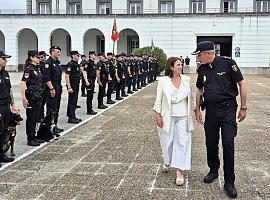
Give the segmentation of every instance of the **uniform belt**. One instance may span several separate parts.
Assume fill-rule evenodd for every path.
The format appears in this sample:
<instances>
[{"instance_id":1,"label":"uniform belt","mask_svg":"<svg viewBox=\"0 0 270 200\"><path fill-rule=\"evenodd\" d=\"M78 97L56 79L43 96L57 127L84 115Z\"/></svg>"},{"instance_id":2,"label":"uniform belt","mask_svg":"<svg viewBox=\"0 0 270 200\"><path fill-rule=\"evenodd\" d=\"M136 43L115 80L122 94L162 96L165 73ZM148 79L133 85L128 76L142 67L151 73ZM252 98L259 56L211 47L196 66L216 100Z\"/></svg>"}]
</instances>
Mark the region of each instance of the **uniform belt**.
<instances>
[{"instance_id":1,"label":"uniform belt","mask_svg":"<svg viewBox=\"0 0 270 200\"><path fill-rule=\"evenodd\" d=\"M236 105L236 100L234 99L230 99L232 100L228 100L220 103L215 103L215 105L214 103L215 107L219 108L223 108L228 107L232 105Z\"/></svg>"}]
</instances>

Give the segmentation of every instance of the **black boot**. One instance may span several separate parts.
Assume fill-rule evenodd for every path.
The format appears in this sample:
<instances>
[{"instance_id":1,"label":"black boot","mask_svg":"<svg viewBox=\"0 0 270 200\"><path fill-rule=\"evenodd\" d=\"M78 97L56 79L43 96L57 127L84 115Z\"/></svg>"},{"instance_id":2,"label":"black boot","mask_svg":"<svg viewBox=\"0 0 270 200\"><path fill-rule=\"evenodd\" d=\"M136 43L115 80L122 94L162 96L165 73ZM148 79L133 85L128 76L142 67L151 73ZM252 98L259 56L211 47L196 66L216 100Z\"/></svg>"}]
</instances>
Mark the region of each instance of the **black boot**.
<instances>
[{"instance_id":1,"label":"black boot","mask_svg":"<svg viewBox=\"0 0 270 200\"><path fill-rule=\"evenodd\" d=\"M16 159L12 158L9 157L5 155L7 154L2 153L0 155L0 162L9 163L7 162L12 162Z\"/></svg>"},{"instance_id":2,"label":"black boot","mask_svg":"<svg viewBox=\"0 0 270 200\"><path fill-rule=\"evenodd\" d=\"M119 96L115 98L117 99L115 100L123 100L123 98Z\"/></svg>"},{"instance_id":3,"label":"black boot","mask_svg":"<svg viewBox=\"0 0 270 200\"><path fill-rule=\"evenodd\" d=\"M111 100L107 100L107 104L114 104L115 102Z\"/></svg>"},{"instance_id":4,"label":"black boot","mask_svg":"<svg viewBox=\"0 0 270 200\"><path fill-rule=\"evenodd\" d=\"M228 197L232 198L236 198L237 196L237 191L234 185L235 184L225 183L224 185L224 189Z\"/></svg>"},{"instance_id":5,"label":"black boot","mask_svg":"<svg viewBox=\"0 0 270 200\"><path fill-rule=\"evenodd\" d=\"M87 111L87 115L96 115L98 113L94 111L95 110L89 109L89 111Z\"/></svg>"},{"instance_id":6,"label":"black boot","mask_svg":"<svg viewBox=\"0 0 270 200\"><path fill-rule=\"evenodd\" d=\"M216 173L209 172L204 178L204 182L207 183L212 183L217 177L218 179L218 174Z\"/></svg>"},{"instance_id":7,"label":"black boot","mask_svg":"<svg viewBox=\"0 0 270 200\"><path fill-rule=\"evenodd\" d=\"M106 109L108 107L106 106L102 104L103 105L99 105L98 108L101 109Z\"/></svg>"}]
</instances>

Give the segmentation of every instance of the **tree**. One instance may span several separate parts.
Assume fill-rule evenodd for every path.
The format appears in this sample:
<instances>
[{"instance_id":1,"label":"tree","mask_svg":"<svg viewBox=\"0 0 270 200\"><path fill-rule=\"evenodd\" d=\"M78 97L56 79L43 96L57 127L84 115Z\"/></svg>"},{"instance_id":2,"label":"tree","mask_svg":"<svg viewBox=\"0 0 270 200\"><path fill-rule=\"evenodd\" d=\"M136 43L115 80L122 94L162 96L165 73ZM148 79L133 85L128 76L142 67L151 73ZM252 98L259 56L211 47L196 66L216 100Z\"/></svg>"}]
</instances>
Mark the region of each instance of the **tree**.
<instances>
[{"instance_id":1,"label":"tree","mask_svg":"<svg viewBox=\"0 0 270 200\"><path fill-rule=\"evenodd\" d=\"M159 47L154 47L154 48L151 52L152 47L150 46L146 46L148 47L138 48L139 49L134 49L133 54L134 55L139 56L143 54L147 54L149 56L153 56L157 58L158 59L159 69L161 71L163 71L165 67L166 59L167 61L167 56L162 49L158 48Z\"/></svg>"}]
</instances>

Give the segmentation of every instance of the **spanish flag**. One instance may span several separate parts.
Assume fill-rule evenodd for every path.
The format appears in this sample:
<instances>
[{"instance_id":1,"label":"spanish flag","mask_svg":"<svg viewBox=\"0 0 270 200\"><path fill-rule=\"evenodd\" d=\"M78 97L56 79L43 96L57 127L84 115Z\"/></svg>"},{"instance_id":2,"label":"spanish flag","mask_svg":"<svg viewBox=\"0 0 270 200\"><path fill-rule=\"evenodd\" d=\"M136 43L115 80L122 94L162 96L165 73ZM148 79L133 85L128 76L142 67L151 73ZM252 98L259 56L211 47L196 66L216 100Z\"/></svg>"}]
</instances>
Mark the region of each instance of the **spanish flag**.
<instances>
[{"instance_id":1,"label":"spanish flag","mask_svg":"<svg viewBox=\"0 0 270 200\"><path fill-rule=\"evenodd\" d=\"M117 30L116 17L116 16L115 14L114 21L112 32L111 39L114 41L112 42L116 42L119 38L119 34Z\"/></svg>"}]
</instances>

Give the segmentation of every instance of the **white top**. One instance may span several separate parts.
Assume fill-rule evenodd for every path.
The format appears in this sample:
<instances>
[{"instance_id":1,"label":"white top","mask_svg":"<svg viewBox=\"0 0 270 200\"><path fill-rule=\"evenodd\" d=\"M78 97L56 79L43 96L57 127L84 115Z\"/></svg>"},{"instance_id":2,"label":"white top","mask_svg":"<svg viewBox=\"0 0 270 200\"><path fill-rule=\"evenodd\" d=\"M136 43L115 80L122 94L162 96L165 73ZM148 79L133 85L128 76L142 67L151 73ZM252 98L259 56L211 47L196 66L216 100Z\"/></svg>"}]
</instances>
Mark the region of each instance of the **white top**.
<instances>
[{"instance_id":1,"label":"white top","mask_svg":"<svg viewBox=\"0 0 270 200\"><path fill-rule=\"evenodd\" d=\"M172 87L171 88L171 116L178 117L183 117L188 115L188 91L187 89L184 85L182 81L181 82L179 89L174 86L172 82L171 83Z\"/></svg>"}]
</instances>

